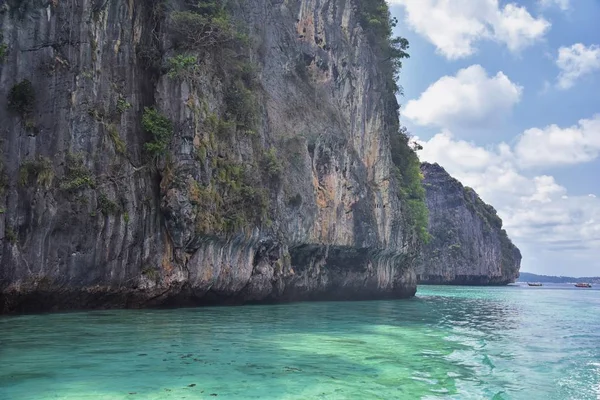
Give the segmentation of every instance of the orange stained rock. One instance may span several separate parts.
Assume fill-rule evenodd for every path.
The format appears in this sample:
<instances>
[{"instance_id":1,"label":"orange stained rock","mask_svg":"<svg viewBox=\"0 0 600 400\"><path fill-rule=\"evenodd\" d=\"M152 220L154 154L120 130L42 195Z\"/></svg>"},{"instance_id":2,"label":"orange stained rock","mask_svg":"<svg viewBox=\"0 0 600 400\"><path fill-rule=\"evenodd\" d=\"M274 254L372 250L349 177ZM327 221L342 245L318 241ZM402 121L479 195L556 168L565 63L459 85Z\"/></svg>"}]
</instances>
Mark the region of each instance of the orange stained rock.
<instances>
[{"instance_id":1,"label":"orange stained rock","mask_svg":"<svg viewBox=\"0 0 600 400\"><path fill-rule=\"evenodd\" d=\"M309 15L309 16L300 20L297 24L297 32L299 36L303 36L306 38L315 36L314 35L314 19L312 15Z\"/></svg>"},{"instance_id":2,"label":"orange stained rock","mask_svg":"<svg viewBox=\"0 0 600 400\"><path fill-rule=\"evenodd\" d=\"M163 270L168 274L172 272L174 268L171 262L171 255L173 254L173 250L172 243L168 235L165 235L164 244L164 250L162 258L162 262L161 265Z\"/></svg>"}]
</instances>

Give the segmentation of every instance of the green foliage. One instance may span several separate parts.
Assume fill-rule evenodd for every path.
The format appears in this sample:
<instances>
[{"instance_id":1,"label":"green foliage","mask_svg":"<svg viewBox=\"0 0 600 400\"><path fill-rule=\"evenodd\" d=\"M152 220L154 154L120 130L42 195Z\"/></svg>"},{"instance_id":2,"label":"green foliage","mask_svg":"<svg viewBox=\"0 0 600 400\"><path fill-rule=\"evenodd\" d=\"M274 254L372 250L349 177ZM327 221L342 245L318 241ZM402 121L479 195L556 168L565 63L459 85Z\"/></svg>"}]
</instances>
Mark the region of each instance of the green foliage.
<instances>
[{"instance_id":1,"label":"green foliage","mask_svg":"<svg viewBox=\"0 0 600 400\"><path fill-rule=\"evenodd\" d=\"M84 70L86 71L82 71L81 75L85 78L88 79L93 80L94 76L94 74L92 70Z\"/></svg>"},{"instance_id":2,"label":"green foliage","mask_svg":"<svg viewBox=\"0 0 600 400\"><path fill-rule=\"evenodd\" d=\"M263 166L263 170L270 179L276 180L280 179L283 171L283 167L277 156L276 149L272 147L263 153L263 158L262 162Z\"/></svg>"},{"instance_id":3,"label":"green foliage","mask_svg":"<svg viewBox=\"0 0 600 400\"><path fill-rule=\"evenodd\" d=\"M176 11L171 13L171 29L175 35L176 43L181 47L191 49L207 49L233 41L237 37L236 32L223 5L216 1L200 1L188 11Z\"/></svg>"},{"instance_id":4,"label":"green foliage","mask_svg":"<svg viewBox=\"0 0 600 400\"><path fill-rule=\"evenodd\" d=\"M12 244L17 244L18 242L18 238L12 227L6 226L5 229L4 238L10 242Z\"/></svg>"},{"instance_id":5,"label":"green foliage","mask_svg":"<svg viewBox=\"0 0 600 400\"><path fill-rule=\"evenodd\" d=\"M114 215L119 213L123 210L120 205L114 201L110 200L104 193L99 193L97 199L98 208L105 216Z\"/></svg>"},{"instance_id":6,"label":"green foliage","mask_svg":"<svg viewBox=\"0 0 600 400\"><path fill-rule=\"evenodd\" d=\"M198 60L197 56L180 54L176 56L169 58L167 61L169 69L167 74L169 78L176 79L174 78L184 79L188 79L195 76L198 72Z\"/></svg>"},{"instance_id":7,"label":"green foliage","mask_svg":"<svg viewBox=\"0 0 600 400\"><path fill-rule=\"evenodd\" d=\"M304 138L304 136L295 136L285 141L284 146L287 161L289 165L301 170L305 165L305 158L307 150L307 142Z\"/></svg>"},{"instance_id":8,"label":"green foliage","mask_svg":"<svg viewBox=\"0 0 600 400\"><path fill-rule=\"evenodd\" d=\"M176 48L185 49L183 53L168 59L168 77L186 80L192 82L196 79L199 71L199 63L204 52L210 52L210 57L216 59L225 87L225 99L226 109L222 117L225 123L233 123L237 130L246 134L255 134L259 121L259 102L255 93L258 85L256 69L249 61L248 50L251 46L249 36L241 32L239 28L232 20L226 7L228 2L223 0L185 0L186 10L171 12L169 22ZM233 134L227 125L217 130L222 133ZM190 54L190 50L195 54Z\"/></svg>"},{"instance_id":9,"label":"green foliage","mask_svg":"<svg viewBox=\"0 0 600 400\"><path fill-rule=\"evenodd\" d=\"M260 87L258 74L257 67L249 61L244 58L240 60L235 60L230 66L230 73L243 83L244 87L252 91L256 90Z\"/></svg>"},{"instance_id":10,"label":"green foliage","mask_svg":"<svg viewBox=\"0 0 600 400\"><path fill-rule=\"evenodd\" d=\"M502 229L502 219L498 216L494 207L483 202L480 197L476 194L472 188L468 187L464 187L463 191L465 203L467 208L478 216L484 224L484 231L488 234L497 234L501 244L501 253L502 257L501 266L503 274L510 275L515 273L518 268L515 257L519 252L514 246L504 229Z\"/></svg>"},{"instance_id":11,"label":"green foliage","mask_svg":"<svg viewBox=\"0 0 600 400\"><path fill-rule=\"evenodd\" d=\"M509 273L518 271L519 265L516 261L515 256L520 255L519 251L514 245L508 236L505 230L501 229L500 233L500 237L502 258L502 262L501 266L503 273Z\"/></svg>"},{"instance_id":12,"label":"green foliage","mask_svg":"<svg viewBox=\"0 0 600 400\"><path fill-rule=\"evenodd\" d=\"M132 106L126 99L121 96L117 99L117 108L118 112L122 114L123 113L132 107Z\"/></svg>"},{"instance_id":13,"label":"green foliage","mask_svg":"<svg viewBox=\"0 0 600 400\"><path fill-rule=\"evenodd\" d=\"M206 126L211 135L222 138L230 138L235 131L235 124L236 123L222 119L220 119L216 114L212 113L207 116L205 122Z\"/></svg>"},{"instance_id":14,"label":"green foliage","mask_svg":"<svg viewBox=\"0 0 600 400\"><path fill-rule=\"evenodd\" d=\"M0 33L0 63L5 61L6 58L8 54L8 45L4 43L3 44L4 37L2 33Z\"/></svg>"},{"instance_id":15,"label":"green foliage","mask_svg":"<svg viewBox=\"0 0 600 400\"><path fill-rule=\"evenodd\" d=\"M472 211L476 212L489 228L502 229L502 220L497 214L497 212L494 207L482 201L480 197L476 194L472 188L468 187L464 187L464 197L468 207L472 208Z\"/></svg>"},{"instance_id":16,"label":"green foliage","mask_svg":"<svg viewBox=\"0 0 600 400\"><path fill-rule=\"evenodd\" d=\"M502 227L502 221L500 217L498 216L496 211L493 206L492 206L488 204L484 204L484 206L485 214L487 218L491 225L499 229L503 228Z\"/></svg>"},{"instance_id":17,"label":"green foliage","mask_svg":"<svg viewBox=\"0 0 600 400\"><path fill-rule=\"evenodd\" d=\"M389 76L388 85L395 91L399 91L396 81L397 81L402 65L402 60L409 57L408 50L409 44L407 39L400 37L393 37L393 29L397 24L397 19L391 17L388 5L385 0L361 0L356 3L359 21L369 40L376 54L382 61L384 72Z\"/></svg>"},{"instance_id":18,"label":"green foliage","mask_svg":"<svg viewBox=\"0 0 600 400\"><path fill-rule=\"evenodd\" d=\"M186 183L189 198L196 209L196 233L200 235L229 235L249 227L262 225L266 222L269 205L269 198L260 178L262 167L277 176L279 165L261 157L261 166L239 163L239 157L232 143L239 134L253 135L260 125L260 114L258 93L258 75L255 66L250 62L251 46L250 37L242 33L230 16L224 0L184 0L186 8L182 11L171 12L168 22L175 48L179 53L167 61L167 76L192 82L198 79L200 64L205 57L211 59L218 66L217 75L224 88L224 109L212 113L207 106L198 108L195 102L188 106L197 113L196 120L202 125L197 130L204 133L203 138L196 145L196 158L201 162L204 175L202 184L189 177ZM177 185L177 175L170 179L163 177L163 184L169 184L169 179ZM255 148L257 155L263 150ZM206 116L202 122L202 115Z\"/></svg>"},{"instance_id":19,"label":"green foliage","mask_svg":"<svg viewBox=\"0 0 600 400\"><path fill-rule=\"evenodd\" d=\"M225 159L218 158L214 170L214 176L209 185L205 186L195 181L191 182L189 189L191 202L197 207L198 214L197 223L197 233L202 234L230 234L251 225L261 225L266 219L269 203L267 193L251 176L244 165Z\"/></svg>"},{"instance_id":20,"label":"green foliage","mask_svg":"<svg viewBox=\"0 0 600 400\"><path fill-rule=\"evenodd\" d=\"M518 267L515 261L515 252L518 252L509 238L505 229L502 229L503 221L498 215L494 207L483 202L479 196L469 187L464 187L464 197L468 207L485 223L484 227L490 232L498 232L499 239L501 244L502 261L501 266L503 273L509 275L515 272Z\"/></svg>"},{"instance_id":21,"label":"green foliage","mask_svg":"<svg viewBox=\"0 0 600 400\"><path fill-rule=\"evenodd\" d=\"M150 72L155 73L159 73L162 67L162 58L163 56L156 42L151 43L153 44L140 44L136 47L136 51L137 57L143 69Z\"/></svg>"},{"instance_id":22,"label":"green foliage","mask_svg":"<svg viewBox=\"0 0 600 400\"><path fill-rule=\"evenodd\" d=\"M258 124L259 113L258 108L258 103L253 91L248 86L246 82L241 77L231 82L225 95L225 102L227 107L226 114L229 120L235 121L237 128L248 134L253 134Z\"/></svg>"},{"instance_id":23,"label":"green foliage","mask_svg":"<svg viewBox=\"0 0 600 400\"><path fill-rule=\"evenodd\" d=\"M233 23L225 6L227 2L220 0L187 1L188 10L172 12L170 16L171 26L176 44L182 48L197 51L202 50L211 51L211 55L217 59L223 76L223 80L226 87L225 98L226 108L223 119L227 122L233 122L239 131L249 134L253 134L257 128L259 120L259 102L255 93L258 85L256 68L248 61L249 57L245 54L250 46L249 36L241 32L237 26ZM186 79L192 81L197 76L199 59L196 55L180 54L168 60L168 77L173 78Z\"/></svg>"},{"instance_id":24,"label":"green foliage","mask_svg":"<svg viewBox=\"0 0 600 400\"><path fill-rule=\"evenodd\" d=\"M224 2L221 0L186 0L186 3L190 6L193 11L198 14L203 16L212 18L219 17L224 17L225 13Z\"/></svg>"},{"instance_id":25,"label":"green foliage","mask_svg":"<svg viewBox=\"0 0 600 400\"><path fill-rule=\"evenodd\" d=\"M141 273L149 279L156 282L159 278L159 273L155 268L150 266L147 266L142 269Z\"/></svg>"},{"instance_id":26,"label":"green foliage","mask_svg":"<svg viewBox=\"0 0 600 400\"><path fill-rule=\"evenodd\" d=\"M205 143L200 143L196 150L196 159L202 163L203 164L207 161L208 151L207 147Z\"/></svg>"},{"instance_id":27,"label":"green foliage","mask_svg":"<svg viewBox=\"0 0 600 400\"><path fill-rule=\"evenodd\" d=\"M142 126L144 130L152 135L153 140L145 144L144 147L149 153L155 157L166 153L169 144L173 133L173 126L171 121L154 108L145 107L142 119Z\"/></svg>"},{"instance_id":28,"label":"green foliage","mask_svg":"<svg viewBox=\"0 0 600 400\"><path fill-rule=\"evenodd\" d=\"M404 128L390 138L392 160L396 168L395 174L400 185L399 195L402 201L406 206L411 220L419 237L424 243L428 243L431 238L428 232L428 221L429 217L427 207L425 203L425 190L422 184L423 176L420 170L420 162L416 153L409 145L409 137L405 128Z\"/></svg>"},{"instance_id":29,"label":"green foliage","mask_svg":"<svg viewBox=\"0 0 600 400\"><path fill-rule=\"evenodd\" d=\"M39 129L37 127L35 120L31 118L26 118L24 122L25 129L29 131L37 134L39 131Z\"/></svg>"},{"instance_id":30,"label":"green foliage","mask_svg":"<svg viewBox=\"0 0 600 400\"><path fill-rule=\"evenodd\" d=\"M421 241L426 244L431 240L431 236L428 231L429 213L427 207L425 203L422 199L408 199L408 205L409 215L413 221L418 236Z\"/></svg>"},{"instance_id":31,"label":"green foliage","mask_svg":"<svg viewBox=\"0 0 600 400\"><path fill-rule=\"evenodd\" d=\"M0 195L4 194L4 193L8 187L9 183L8 177L6 173L4 168L4 164L1 158L0 159Z\"/></svg>"},{"instance_id":32,"label":"green foliage","mask_svg":"<svg viewBox=\"0 0 600 400\"><path fill-rule=\"evenodd\" d=\"M24 117L33 111L35 99L35 92L32 83L26 79L12 87L7 96L9 110L17 113Z\"/></svg>"},{"instance_id":33,"label":"green foliage","mask_svg":"<svg viewBox=\"0 0 600 400\"><path fill-rule=\"evenodd\" d=\"M96 121L100 122L104 122L104 117L103 113L102 113L95 108L91 108L90 106L87 111L89 116L93 118Z\"/></svg>"},{"instance_id":34,"label":"green foliage","mask_svg":"<svg viewBox=\"0 0 600 400\"><path fill-rule=\"evenodd\" d=\"M60 185L60 189L68 191L75 191L81 189L94 187L95 183L90 171L84 164L83 154L69 154L66 158L66 163L65 174Z\"/></svg>"},{"instance_id":35,"label":"green foliage","mask_svg":"<svg viewBox=\"0 0 600 400\"><path fill-rule=\"evenodd\" d=\"M127 147L125 142L120 136L119 132L117 128L114 124L109 124L105 127L114 146L116 152L120 154L125 154L127 151Z\"/></svg>"},{"instance_id":36,"label":"green foliage","mask_svg":"<svg viewBox=\"0 0 600 400\"><path fill-rule=\"evenodd\" d=\"M54 178L54 171L52 163L48 158L39 155L38 159L25 161L20 167L19 172L19 182L21 186L26 187L36 184L47 189L51 186Z\"/></svg>"}]
</instances>

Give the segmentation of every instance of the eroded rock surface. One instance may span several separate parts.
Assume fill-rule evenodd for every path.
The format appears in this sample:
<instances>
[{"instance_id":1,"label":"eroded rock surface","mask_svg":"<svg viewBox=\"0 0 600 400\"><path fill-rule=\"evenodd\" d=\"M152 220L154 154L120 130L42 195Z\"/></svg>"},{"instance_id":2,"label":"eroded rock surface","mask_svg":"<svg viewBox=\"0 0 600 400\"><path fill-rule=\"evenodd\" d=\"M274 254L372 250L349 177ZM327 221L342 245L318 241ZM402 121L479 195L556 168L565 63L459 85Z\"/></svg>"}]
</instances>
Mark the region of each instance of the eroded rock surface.
<instances>
[{"instance_id":1,"label":"eroded rock surface","mask_svg":"<svg viewBox=\"0 0 600 400\"><path fill-rule=\"evenodd\" d=\"M415 260L420 242L401 202L390 153L389 136L398 130L396 99L386 84L389 80L360 25L353 0L243 0L229 10L239 32L236 46L226 42L210 50L182 42L183 33L171 13L186 11L185 1L109 0L55 1L28 0L1 2L0 23L4 48L0 71L0 125L2 140L2 188L0 200L0 312L106 307L132 307L320 299L402 298L414 295L416 288ZM163 143L157 132L172 130L172 137ZM154 108L161 118L144 120Z\"/></svg>"}]
</instances>

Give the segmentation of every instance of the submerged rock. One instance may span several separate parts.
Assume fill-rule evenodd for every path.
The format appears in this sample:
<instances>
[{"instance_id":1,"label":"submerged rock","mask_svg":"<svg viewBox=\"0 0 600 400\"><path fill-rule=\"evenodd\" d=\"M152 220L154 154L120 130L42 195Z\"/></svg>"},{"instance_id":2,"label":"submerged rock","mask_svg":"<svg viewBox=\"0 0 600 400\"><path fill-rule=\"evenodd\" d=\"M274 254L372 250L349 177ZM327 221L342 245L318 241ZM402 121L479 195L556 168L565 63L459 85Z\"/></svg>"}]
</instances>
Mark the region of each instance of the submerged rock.
<instances>
[{"instance_id":1,"label":"submerged rock","mask_svg":"<svg viewBox=\"0 0 600 400\"><path fill-rule=\"evenodd\" d=\"M424 246L422 259L417 269L418 283L433 284L479 285L503 285L514 282L519 276L521 257L519 249L512 243L502 225L502 221L492 206L484 203L473 189L463 186L460 182L453 178L438 164L422 163L422 170L429 214L429 232L432 237L429 243Z\"/></svg>"}]
</instances>

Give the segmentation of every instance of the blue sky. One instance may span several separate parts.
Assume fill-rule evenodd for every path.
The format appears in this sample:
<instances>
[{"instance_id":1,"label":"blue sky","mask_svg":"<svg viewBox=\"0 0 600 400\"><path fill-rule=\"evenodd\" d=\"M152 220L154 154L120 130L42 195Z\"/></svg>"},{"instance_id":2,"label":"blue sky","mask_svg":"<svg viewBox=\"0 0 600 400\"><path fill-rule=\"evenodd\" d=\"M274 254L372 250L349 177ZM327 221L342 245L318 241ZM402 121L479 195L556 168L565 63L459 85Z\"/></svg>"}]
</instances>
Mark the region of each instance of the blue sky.
<instances>
[{"instance_id":1,"label":"blue sky","mask_svg":"<svg viewBox=\"0 0 600 400\"><path fill-rule=\"evenodd\" d=\"M600 0L533 0L511 1L485 0L389 0L392 14L400 20L395 33L409 39L411 59L405 61L400 81L403 89L401 121L425 148L419 154L422 160L439 163L466 185L473 187L483 198L497 209L510 236L523 252L522 270L537 273L573 275L600 275L600 58Z\"/></svg>"}]
</instances>

